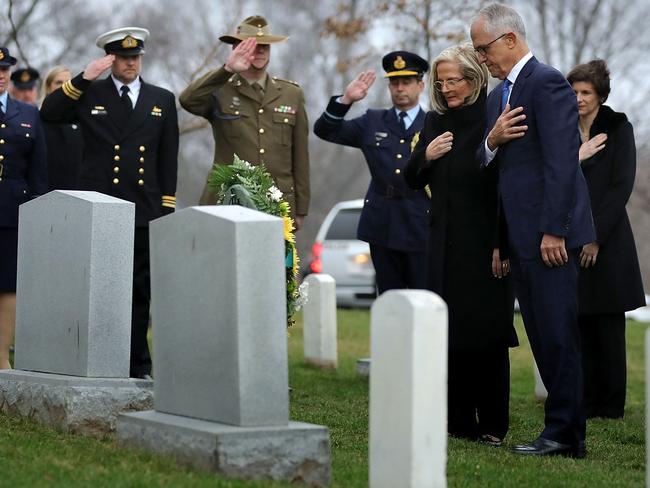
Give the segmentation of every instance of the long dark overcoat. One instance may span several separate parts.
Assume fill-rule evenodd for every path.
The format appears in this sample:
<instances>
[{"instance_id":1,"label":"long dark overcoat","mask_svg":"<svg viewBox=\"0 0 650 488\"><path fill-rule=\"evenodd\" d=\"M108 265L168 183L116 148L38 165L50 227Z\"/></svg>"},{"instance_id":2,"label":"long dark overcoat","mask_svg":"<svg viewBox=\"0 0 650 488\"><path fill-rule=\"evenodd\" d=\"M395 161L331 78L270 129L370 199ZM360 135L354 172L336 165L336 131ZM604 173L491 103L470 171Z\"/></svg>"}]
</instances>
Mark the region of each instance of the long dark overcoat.
<instances>
[{"instance_id":1,"label":"long dark overcoat","mask_svg":"<svg viewBox=\"0 0 650 488\"><path fill-rule=\"evenodd\" d=\"M636 169L636 153L633 129L625 114L612 111L610 107L602 105L590 129L590 138L600 133L605 133L608 137L604 149L590 158L583 161L581 166L589 189L592 210L598 242L600 247L595 266L586 269L581 268L579 279L579 310L581 314L617 313L635 309L645 304L643 287L635 243L629 219L625 207L633 188Z\"/></svg>"},{"instance_id":2,"label":"long dark overcoat","mask_svg":"<svg viewBox=\"0 0 650 488\"><path fill-rule=\"evenodd\" d=\"M405 175L407 183L413 188L422 188L428 183L431 191L430 228L428 246L429 270L429 288L440 295L447 303L449 311L449 344L451 349L475 349L506 345L517 346L517 338L513 326L513 308L514 296L509 278L499 279L493 277L491 267L493 249L497 244L497 180L496 167L481 170L475 154L483 137L486 120L486 99L484 91L473 105L450 110L441 115L432 111L427 114L423 131L407 165ZM450 130L454 134L453 149L439 160L425 161L426 147L435 137Z\"/></svg>"}]
</instances>

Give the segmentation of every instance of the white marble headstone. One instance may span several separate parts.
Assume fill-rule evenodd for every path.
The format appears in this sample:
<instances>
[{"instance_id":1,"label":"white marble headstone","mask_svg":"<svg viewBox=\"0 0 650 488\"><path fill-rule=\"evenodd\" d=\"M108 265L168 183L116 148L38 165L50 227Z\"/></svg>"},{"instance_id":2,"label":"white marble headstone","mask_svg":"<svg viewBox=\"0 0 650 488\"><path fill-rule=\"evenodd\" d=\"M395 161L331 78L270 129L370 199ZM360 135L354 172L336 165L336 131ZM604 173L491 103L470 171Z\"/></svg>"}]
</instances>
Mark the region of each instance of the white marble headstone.
<instances>
[{"instance_id":1,"label":"white marble headstone","mask_svg":"<svg viewBox=\"0 0 650 488\"><path fill-rule=\"evenodd\" d=\"M381 295L374 303L371 312L371 350L372 372L370 376L370 421L369 444L370 488L393 488L446 487L447 435L447 306L441 298L432 292L421 290L391 290Z\"/></svg>"},{"instance_id":2,"label":"white marble headstone","mask_svg":"<svg viewBox=\"0 0 650 488\"><path fill-rule=\"evenodd\" d=\"M129 369L135 204L96 192L56 190L20 206L19 217L16 340L15 365L16 369L89 377L129 378Z\"/></svg>"},{"instance_id":3,"label":"white marble headstone","mask_svg":"<svg viewBox=\"0 0 650 488\"><path fill-rule=\"evenodd\" d=\"M303 309L304 351L305 362L316 366L328 368L337 368L337 334L336 283L332 276L325 274L311 274L306 277L305 282L308 286L308 297Z\"/></svg>"},{"instance_id":4,"label":"white marble headstone","mask_svg":"<svg viewBox=\"0 0 650 488\"><path fill-rule=\"evenodd\" d=\"M153 344L154 405L155 411L240 426L288 425L288 385L284 237L282 219L239 206L202 206L188 208L150 222Z\"/></svg>"}]
</instances>

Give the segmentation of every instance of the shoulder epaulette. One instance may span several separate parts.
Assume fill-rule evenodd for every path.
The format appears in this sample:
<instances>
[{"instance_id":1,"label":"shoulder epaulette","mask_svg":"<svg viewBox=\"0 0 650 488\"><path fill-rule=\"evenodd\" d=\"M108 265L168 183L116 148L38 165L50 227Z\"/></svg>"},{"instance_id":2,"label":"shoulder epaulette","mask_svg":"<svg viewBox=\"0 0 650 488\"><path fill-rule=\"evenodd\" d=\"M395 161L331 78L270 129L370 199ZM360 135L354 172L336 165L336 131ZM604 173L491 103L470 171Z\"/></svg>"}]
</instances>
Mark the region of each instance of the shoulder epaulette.
<instances>
[{"instance_id":1,"label":"shoulder epaulette","mask_svg":"<svg viewBox=\"0 0 650 488\"><path fill-rule=\"evenodd\" d=\"M276 76L272 76L273 80L285 82L293 85L299 87L299 85L296 81L292 80L288 80L281 78L280 78Z\"/></svg>"}]
</instances>

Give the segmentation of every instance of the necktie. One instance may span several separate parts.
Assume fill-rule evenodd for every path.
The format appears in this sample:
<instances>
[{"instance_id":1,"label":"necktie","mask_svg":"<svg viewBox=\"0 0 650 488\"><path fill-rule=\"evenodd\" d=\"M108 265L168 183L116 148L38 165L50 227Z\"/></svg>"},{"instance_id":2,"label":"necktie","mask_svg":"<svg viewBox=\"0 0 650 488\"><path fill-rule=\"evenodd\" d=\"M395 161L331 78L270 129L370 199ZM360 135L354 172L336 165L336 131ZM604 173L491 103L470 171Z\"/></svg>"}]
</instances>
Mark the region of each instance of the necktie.
<instances>
[{"instance_id":1,"label":"necktie","mask_svg":"<svg viewBox=\"0 0 650 488\"><path fill-rule=\"evenodd\" d=\"M405 118L407 115L407 113L403 111L402 110L399 114L399 122L401 127L404 132L406 132L406 129Z\"/></svg>"},{"instance_id":2,"label":"necktie","mask_svg":"<svg viewBox=\"0 0 650 488\"><path fill-rule=\"evenodd\" d=\"M121 95L121 99L124 106L126 110L129 114L132 112L133 108L132 102L129 96L129 92L130 90L128 86L124 85L120 88L120 89L122 93Z\"/></svg>"},{"instance_id":3,"label":"necktie","mask_svg":"<svg viewBox=\"0 0 650 488\"><path fill-rule=\"evenodd\" d=\"M4 108L3 103L4 102L0 101L0 114L4 114Z\"/></svg>"},{"instance_id":4,"label":"necktie","mask_svg":"<svg viewBox=\"0 0 650 488\"><path fill-rule=\"evenodd\" d=\"M512 82L506 78L503 82L502 88L501 105L501 111L503 112L507 103L509 94L510 92L510 87L512 84Z\"/></svg>"}]
</instances>

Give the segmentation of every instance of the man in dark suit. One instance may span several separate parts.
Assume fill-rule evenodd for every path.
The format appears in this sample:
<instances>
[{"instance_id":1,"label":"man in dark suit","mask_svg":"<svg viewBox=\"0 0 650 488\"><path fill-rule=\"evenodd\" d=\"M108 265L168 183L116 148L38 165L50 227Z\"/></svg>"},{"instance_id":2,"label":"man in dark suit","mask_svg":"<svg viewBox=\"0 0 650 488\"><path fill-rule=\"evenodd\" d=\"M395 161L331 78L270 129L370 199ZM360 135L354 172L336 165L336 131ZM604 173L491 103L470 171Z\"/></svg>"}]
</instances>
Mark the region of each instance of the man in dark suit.
<instances>
[{"instance_id":1,"label":"man in dark suit","mask_svg":"<svg viewBox=\"0 0 650 488\"><path fill-rule=\"evenodd\" d=\"M123 28L108 32L98 37L97 44L107 55L91 62L83 72L46 97L41 110L41 117L48 122L77 122L83 130L84 154L80 178L80 188L97 191L133 202L136 206L132 328L131 341L131 377L149 378L151 371L151 361L146 336L148 327L150 298L148 221L174 211L177 173L178 140L179 136L174 95L169 91L147 83L140 78L141 60L148 31L140 28ZM112 75L104 79L96 80L109 67Z\"/></svg>"},{"instance_id":2,"label":"man in dark suit","mask_svg":"<svg viewBox=\"0 0 650 488\"><path fill-rule=\"evenodd\" d=\"M578 120L576 98L562 74L553 68L538 62L532 55L526 43L524 23L515 10L499 4L492 4L482 9L471 24L471 39L481 62L485 63L493 77L503 80L488 97L488 128L484 146L478 152L483 165L498 164L500 201L508 231L513 277L528 337L548 394L545 406L545 429L532 443L513 447L515 453L527 455L557 455L585 457L585 419L582 400L583 392L577 311L578 250L595 239L587 188L578 163L579 136L576 129Z\"/></svg>"},{"instance_id":3,"label":"man in dark suit","mask_svg":"<svg viewBox=\"0 0 650 488\"><path fill-rule=\"evenodd\" d=\"M393 105L390 109L369 110L362 116L349 120L343 119L353 103L362 100L375 80L375 70L363 72L349 84L342 96L334 96L314 127L315 134L324 140L361 149L371 172L371 181L366 195L358 229L358 238L369 243L373 263L375 268L378 294L390 289L413 288L426 288L425 246L428 230L428 210L430 203L424 190L413 190L407 186L402 173L410 155L412 142L416 139L424 124L425 112L419 107L419 97L424 87L423 76L428 69L428 63L418 55L404 51L395 51L384 56L382 62L386 75Z\"/></svg>"}]
</instances>

